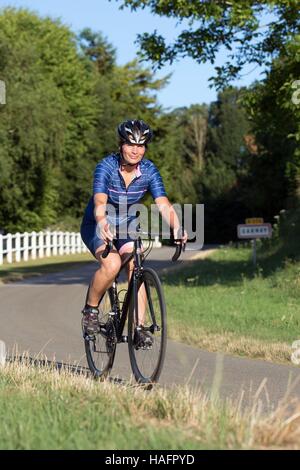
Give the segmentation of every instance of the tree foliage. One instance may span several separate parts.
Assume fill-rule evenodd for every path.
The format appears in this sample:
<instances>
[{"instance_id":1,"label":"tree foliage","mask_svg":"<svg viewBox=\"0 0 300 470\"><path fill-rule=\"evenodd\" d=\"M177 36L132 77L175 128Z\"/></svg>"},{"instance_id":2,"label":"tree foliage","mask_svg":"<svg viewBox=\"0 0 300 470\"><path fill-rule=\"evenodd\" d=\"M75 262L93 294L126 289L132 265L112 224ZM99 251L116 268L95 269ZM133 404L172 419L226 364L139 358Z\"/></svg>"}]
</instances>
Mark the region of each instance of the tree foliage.
<instances>
[{"instance_id":1,"label":"tree foliage","mask_svg":"<svg viewBox=\"0 0 300 470\"><path fill-rule=\"evenodd\" d=\"M286 47L286 53L279 56L273 63L271 69L266 78L262 82L254 84L246 93L243 101L251 121L252 128L256 138L257 150L253 156L248 179L255 176L257 192L256 204L260 204L263 207L268 208L269 214L273 214L286 207L293 207L300 203L300 153L299 149L300 133L300 96L299 92L300 86L299 80L300 60L300 37L298 34Z\"/></svg>"},{"instance_id":2,"label":"tree foliage","mask_svg":"<svg viewBox=\"0 0 300 470\"><path fill-rule=\"evenodd\" d=\"M0 162L0 183L1 187L0 202L0 224L9 230L14 229L22 230L29 226L38 229L54 221L59 212L73 202L79 185L81 170L81 160L88 148L88 136L95 114L93 99L91 92L94 82L86 76L85 67L77 52L75 38L72 32L59 22L46 18L42 20L35 15L23 10L17 11L9 8L4 10L0 16L0 74L6 84L7 94L7 105L0 107L0 131L1 139Z\"/></svg>"},{"instance_id":3,"label":"tree foliage","mask_svg":"<svg viewBox=\"0 0 300 470\"><path fill-rule=\"evenodd\" d=\"M117 149L116 126L122 120L134 117L146 119L153 126L160 110L155 93L166 83L167 79L155 79L151 70L140 67L136 60L120 68L116 63L114 47L100 34L85 28L77 37L59 21L40 17L26 10L7 8L0 13L0 79L5 81L7 92L7 104L0 107L0 227L7 231L39 230L66 218L80 218L91 192L92 176L95 165L104 155Z\"/></svg>"},{"instance_id":4,"label":"tree foliage","mask_svg":"<svg viewBox=\"0 0 300 470\"><path fill-rule=\"evenodd\" d=\"M228 59L224 65L215 67L216 75L212 79L214 84L218 87L223 87L230 82L232 78L237 78L246 64L264 65L268 67L276 56L285 52L286 45L289 41L299 30L300 21L298 0L231 0L204 1L194 0L116 0L121 3L121 7L129 7L133 10L148 8L153 14L177 19L183 28L173 43L168 44L163 36L159 32L145 33L138 36L142 58L150 60L160 68L166 61L171 63L178 58L188 56L200 63L207 62L215 63L217 55L222 48L226 49ZM261 24L261 18L267 15L270 19L267 25Z\"/></svg>"}]
</instances>

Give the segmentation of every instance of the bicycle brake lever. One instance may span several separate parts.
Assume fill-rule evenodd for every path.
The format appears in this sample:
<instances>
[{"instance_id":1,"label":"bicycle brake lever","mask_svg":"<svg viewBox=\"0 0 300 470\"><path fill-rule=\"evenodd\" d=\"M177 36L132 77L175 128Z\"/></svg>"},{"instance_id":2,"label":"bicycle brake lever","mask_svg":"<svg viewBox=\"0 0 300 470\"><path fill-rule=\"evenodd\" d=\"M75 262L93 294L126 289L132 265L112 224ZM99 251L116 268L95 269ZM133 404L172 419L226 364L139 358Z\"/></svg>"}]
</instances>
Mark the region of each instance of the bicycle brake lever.
<instances>
[{"instance_id":1,"label":"bicycle brake lever","mask_svg":"<svg viewBox=\"0 0 300 470\"><path fill-rule=\"evenodd\" d=\"M173 263L174 262L177 261L181 254L182 248L182 243L176 245L176 249L175 253L172 258Z\"/></svg>"},{"instance_id":2,"label":"bicycle brake lever","mask_svg":"<svg viewBox=\"0 0 300 470\"><path fill-rule=\"evenodd\" d=\"M108 255L113 247L113 242L111 241L110 240L108 244L107 244L105 249L102 254L102 258L104 258L105 259Z\"/></svg>"}]
</instances>

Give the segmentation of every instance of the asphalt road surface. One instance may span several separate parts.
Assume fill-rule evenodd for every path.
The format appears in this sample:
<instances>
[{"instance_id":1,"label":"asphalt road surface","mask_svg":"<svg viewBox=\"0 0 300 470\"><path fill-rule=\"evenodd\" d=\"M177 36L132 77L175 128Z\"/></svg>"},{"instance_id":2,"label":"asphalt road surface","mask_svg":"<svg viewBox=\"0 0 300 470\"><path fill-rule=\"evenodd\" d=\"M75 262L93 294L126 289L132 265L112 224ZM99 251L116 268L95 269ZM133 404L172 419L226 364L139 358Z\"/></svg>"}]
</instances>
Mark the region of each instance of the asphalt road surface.
<instances>
[{"instance_id":1,"label":"asphalt road surface","mask_svg":"<svg viewBox=\"0 0 300 470\"><path fill-rule=\"evenodd\" d=\"M48 360L68 364L77 364L86 367L83 343L81 332L81 310L90 278L97 267L97 263L92 261L75 270L68 270L64 272L27 279L23 281L0 285L0 340L4 341L10 355L17 346L17 356L25 351L32 357L36 357L39 353L46 355ZM194 387L200 387L205 391L218 390L221 397L236 400L243 394L243 405L250 405L257 393L263 407L274 407L288 393L291 398L300 399L300 368L292 365L279 365L259 360L255 360L207 352L202 350L169 340L164 368L160 381L161 386L170 386L178 384L188 384ZM131 373L126 343L118 345L112 376L125 382L130 379ZM160 271L173 265L170 260L174 250L169 248L154 249L146 262ZM183 254L181 263L187 263L194 257L205 256L206 250L200 252L188 251Z\"/></svg>"}]
</instances>

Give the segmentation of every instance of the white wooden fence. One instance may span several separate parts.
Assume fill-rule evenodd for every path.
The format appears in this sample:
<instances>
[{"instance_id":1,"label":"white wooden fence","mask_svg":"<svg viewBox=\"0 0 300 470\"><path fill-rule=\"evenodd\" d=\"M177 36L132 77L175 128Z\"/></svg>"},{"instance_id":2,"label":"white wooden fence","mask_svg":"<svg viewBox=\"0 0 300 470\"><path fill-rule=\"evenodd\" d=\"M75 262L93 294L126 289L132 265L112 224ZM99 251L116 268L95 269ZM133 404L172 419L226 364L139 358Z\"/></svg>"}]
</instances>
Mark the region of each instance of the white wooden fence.
<instances>
[{"instance_id":1,"label":"white wooden fence","mask_svg":"<svg viewBox=\"0 0 300 470\"><path fill-rule=\"evenodd\" d=\"M5 262L10 263L23 261L27 261L30 259L34 259L54 256L67 254L86 253L88 250L82 241L80 233L72 232L65 232L57 231L51 232L50 231L30 232L2 235L0 233L0 266ZM153 245L155 247L159 247L163 246L156 236ZM148 245L148 241L144 240L143 243L145 249Z\"/></svg>"},{"instance_id":2,"label":"white wooden fence","mask_svg":"<svg viewBox=\"0 0 300 470\"><path fill-rule=\"evenodd\" d=\"M86 247L82 241L80 233L70 232L61 232L57 231L53 232L48 231L42 232L20 233L1 235L0 233L0 266L6 260L7 263L26 261L30 259L34 259L67 254L84 253L88 251Z\"/></svg>"}]
</instances>

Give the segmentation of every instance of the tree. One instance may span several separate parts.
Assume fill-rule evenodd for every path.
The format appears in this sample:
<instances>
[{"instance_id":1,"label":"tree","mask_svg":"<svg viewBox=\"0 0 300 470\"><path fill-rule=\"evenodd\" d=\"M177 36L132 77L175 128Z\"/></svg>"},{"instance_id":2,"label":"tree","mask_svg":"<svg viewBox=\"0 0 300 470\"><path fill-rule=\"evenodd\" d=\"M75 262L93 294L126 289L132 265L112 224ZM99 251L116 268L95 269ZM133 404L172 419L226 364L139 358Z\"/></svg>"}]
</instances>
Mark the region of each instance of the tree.
<instances>
[{"instance_id":1,"label":"tree","mask_svg":"<svg viewBox=\"0 0 300 470\"><path fill-rule=\"evenodd\" d=\"M259 195L261 206L268 208L269 215L276 213L282 208L298 206L300 201L300 152L299 148L300 134L300 108L295 89L298 83L299 75L300 49L300 35L296 35L286 47L286 52L275 59L267 76L262 82L254 84L244 95L243 102L247 109L258 150L251 160L250 175L247 181L248 186L252 185L255 178L256 191ZM245 198L247 198L250 191L245 188Z\"/></svg>"},{"instance_id":2,"label":"tree","mask_svg":"<svg viewBox=\"0 0 300 470\"><path fill-rule=\"evenodd\" d=\"M206 147L206 154L210 153L221 160L225 164L236 172L238 169L242 168L248 153L244 138L249 134L249 121L247 118L245 110L240 103L240 100L244 90L231 87L229 87L218 94L217 102L212 102L210 106L208 121L209 126L207 146Z\"/></svg>"},{"instance_id":3,"label":"tree","mask_svg":"<svg viewBox=\"0 0 300 470\"><path fill-rule=\"evenodd\" d=\"M146 33L138 36L142 58L150 60L159 67L168 62L172 63L177 58L189 56L200 63L207 62L215 63L216 57L221 48L225 47L228 52L228 60L223 66L215 68L217 74L213 79L214 84L219 88L229 83L232 78L238 78L245 64L265 65L269 67L274 57L285 52L285 48L291 37L299 31L300 20L299 13L299 0L293 0L235 0L227 1L223 0L211 1L187 0L116 0L122 3L121 7L129 7L133 10L148 7L153 14L176 19L185 26L173 44L167 44L163 36L156 31L152 34ZM267 25L260 25L260 18L265 14L270 14L272 18Z\"/></svg>"},{"instance_id":4,"label":"tree","mask_svg":"<svg viewBox=\"0 0 300 470\"><path fill-rule=\"evenodd\" d=\"M109 43L107 39L105 39L101 33L92 31L90 28L84 28L80 33L78 37L79 44L84 55L89 58L92 63L96 64L97 71L101 74L105 74L112 71L113 68L116 64L116 51L112 44Z\"/></svg>"},{"instance_id":5,"label":"tree","mask_svg":"<svg viewBox=\"0 0 300 470\"><path fill-rule=\"evenodd\" d=\"M7 230L41 229L52 223L70 208L78 214L82 199L86 199L83 181L86 165L83 159L89 148L89 136L97 110L94 106L92 91L94 82L77 50L75 35L58 21L53 21L48 18L42 19L26 10L18 10L7 8L0 13L0 78L5 81L7 90L7 104L0 107L0 226Z\"/></svg>"}]
</instances>

